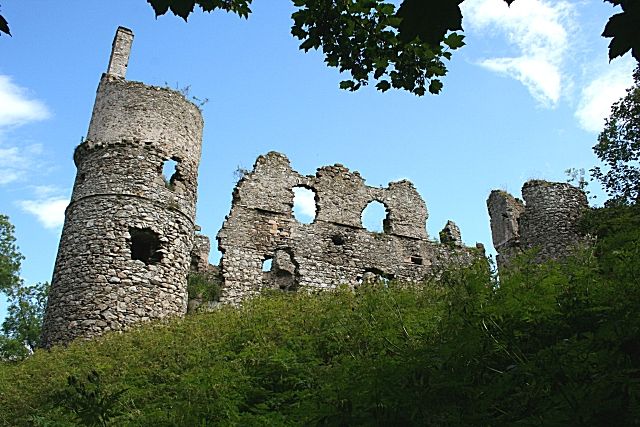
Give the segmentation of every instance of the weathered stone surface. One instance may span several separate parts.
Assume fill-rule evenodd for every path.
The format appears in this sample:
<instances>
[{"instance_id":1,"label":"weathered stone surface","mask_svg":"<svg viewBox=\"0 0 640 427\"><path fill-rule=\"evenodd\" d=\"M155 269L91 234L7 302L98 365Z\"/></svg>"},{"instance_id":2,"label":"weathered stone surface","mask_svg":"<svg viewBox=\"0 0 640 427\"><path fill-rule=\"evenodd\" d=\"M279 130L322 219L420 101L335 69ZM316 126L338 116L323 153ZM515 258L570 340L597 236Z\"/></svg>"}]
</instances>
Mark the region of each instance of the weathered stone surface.
<instances>
[{"instance_id":1,"label":"weathered stone surface","mask_svg":"<svg viewBox=\"0 0 640 427\"><path fill-rule=\"evenodd\" d=\"M487 201L491 224L493 243L498 253L498 267L507 265L510 259L523 251L537 249L536 261L540 262L550 259L558 259L569 255L576 246L586 242L586 237L580 234L577 225L580 218L588 207L587 198L583 191L566 183L549 182L541 180L532 180L525 183L522 189L524 203L503 191L496 190L492 191Z\"/></svg>"},{"instance_id":2,"label":"weathered stone surface","mask_svg":"<svg viewBox=\"0 0 640 427\"><path fill-rule=\"evenodd\" d=\"M439 234L440 239L441 243L460 247L464 245L463 244L459 227L453 221L449 220L443 229Z\"/></svg>"},{"instance_id":3,"label":"weathered stone surface","mask_svg":"<svg viewBox=\"0 0 640 427\"><path fill-rule=\"evenodd\" d=\"M108 330L121 330L136 322L184 314L187 307L186 283L194 244L194 226L197 189L197 178L203 121L199 109L177 92L124 80L133 34L121 27L116 34L108 73L103 75L99 85L87 139L75 151L74 160L78 170L71 200L67 209L43 327L43 346L48 346L69 341L78 337L89 338ZM164 162L170 159L176 160L176 171L167 183L162 175Z\"/></svg>"},{"instance_id":4,"label":"weathered stone surface","mask_svg":"<svg viewBox=\"0 0 640 427\"><path fill-rule=\"evenodd\" d=\"M314 176L304 176L292 170L287 158L279 153L271 152L258 158L252 171L243 177L234 190L231 211L217 236L219 249L223 253L221 267L224 280L221 302L236 304L266 288L312 291L333 288L341 284L356 286L369 275L412 282L417 282L450 264L461 265L470 263L478 254L478 250L454 245L442 245L428 240L426 229L427 210L424 202L412 184L406 180L389 184L387 188L377 188L366 186L362 177L341 165L320 167ZM294 218L292 212L295 186L313 189L316 196L317 214L313 224L302 224ZM370 233L362 226L361 213L372 200L384 204L387 210L383 233ZM263 261L273 259L270 272L262 272ZM455 242L461 242L458 232Z\"/></svg>"},{"instance_id":5,"label":"weathered stone surface","mask_svg":"<svg viewBox=\"0 0 640 427\"><path fill-rule=\"evenodd\" d=\"M130 52L134 37L133 33L130 29L123 27L118 27L113 41L111 55L109 60L109 64L106 72L114 77L125 78L129 60Z\"/></svg>"}]
</instances>

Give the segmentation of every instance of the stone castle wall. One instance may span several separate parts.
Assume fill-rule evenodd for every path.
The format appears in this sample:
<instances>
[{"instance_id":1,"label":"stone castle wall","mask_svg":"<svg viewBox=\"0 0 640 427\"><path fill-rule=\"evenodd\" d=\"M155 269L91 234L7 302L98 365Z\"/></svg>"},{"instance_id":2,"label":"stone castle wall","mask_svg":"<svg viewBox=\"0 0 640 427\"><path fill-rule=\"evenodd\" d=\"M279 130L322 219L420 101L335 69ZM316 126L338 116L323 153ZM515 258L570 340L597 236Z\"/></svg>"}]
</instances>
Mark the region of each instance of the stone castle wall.
<instances>
[{"instance_id":1,"label":"stone castle wall","mask_svg":"<svg viewBox=\"0 0 640 427\"><path fill-rule=\"evenodd\" d=\"M576 246L586 241L578 228L578 221L588 206L587 198L583 191L566 183L558 183L539 180L532 180L525 183L522 189L524 202L503 191L497 190L492 191L487 201L487 205L491 221L493 243L498 253L498 267L507 265L511 259L524 251L533 249L537 250L536 261L540 262L551 259L558 259L569 255Z\"/></svg>"},{"instance_id":2,"label":"stone castle wall","mask_svg":"<svg viewBox=\"0 0 640 427\"><path fill-rule=\"evenodd\" d=\"M480 253L475 249L462 247L457 228L451 221L448 225L456 236L450 244L439 244L428 240L426 229L427 210L424 202L410 181L393 182L386 188L376 188L365 185L362 176L340 165L319 168L315 176L304 176L292 170L288 159L280 153L271 152L258 158L252 171L239 182L234 191L231 211L217 236L219 248L222 253L221 269L224 280L221 302L236 303L267 288L314 291L333 288L342 284L356 286L370 276L413 282L421 281L440 269L451 264L461 265L471 263ZM310 224L299 223L292 213L295 186L314 190L317 209L315 220ZM361 213L371 201L383 202L387 211L383 233L372 233L362 227ZM272 259L271 271L262 272L263 261Z\"/></svg>"},{"instance_id":3,"label":"stone castle wall","mask_svg":"<svg viewBox=\"0 0 640 427\"><path fill-rule=\"evenodd\" d=\"M412 283L424 281L449 266L467 265L483 255L483 246L464 247L458 226L450 220L439 234L440 244L429 239L426 231L427 207L411 182L403 180L378 189L366 185L363 177L341 165L320 167L313 176L304 176L293 170L286 156L272 152L258 158L252 170L240 180L234 190L231 210L218 234L218 246L223 255L219 269L208 263L210 243L194 224L203 121L199 109L178 92L125 80L133 34L130 30L118 28L107 72L101 79L86 140L73 153L77 171L72 197L66 213L44 322L42 342L45 347L81 338L90 338L112 330L122 330L139 322L187 313L187 274L191 271L216 280L222 275L221 303L235 304L266 289L309 292L328 289L345 284L353 287L370 280L396 280ZM503 191L493 191L487 201L493 238L501 268L522 251L537 249L537 261L563 257L585 238L577 230L577 221L588 205L584 193L569 184L529 180L522 189L524 202ZM307 188L315 193L316 217L310 225L298 222L292 213L295 187ZM361 213L374 200L383 204L387 213L381 233L369 232L363 227ZM163 177L163 166L172 160L176 167L171 177ZM196 298L189 303L194 310L204 303ZM271 268L264 272L263 263L271 259Z\"/></svg>"},{"instance_id":4,"label":"stone castle wall","mask_svg":"<svg viewBox=\"0 0 640 427\"><path fill-rule=\"evenodd\" d=\"M98 88L94 109L86 140L76 150L74 156L77 172L71 201L67 209L43 327L43 346L48 346L69 341L77 337L88 338L110 330L121 330L136 322L184 314L187 306L186 283L194 240L197 180L203 122L199 109L177 92L124 80L133 34L128 30L120 28L116 36L108 73L104 74ZM176 162L175 172L168 180L163 177L163 166L168 159Z\"/></svg>"}]
</instances>

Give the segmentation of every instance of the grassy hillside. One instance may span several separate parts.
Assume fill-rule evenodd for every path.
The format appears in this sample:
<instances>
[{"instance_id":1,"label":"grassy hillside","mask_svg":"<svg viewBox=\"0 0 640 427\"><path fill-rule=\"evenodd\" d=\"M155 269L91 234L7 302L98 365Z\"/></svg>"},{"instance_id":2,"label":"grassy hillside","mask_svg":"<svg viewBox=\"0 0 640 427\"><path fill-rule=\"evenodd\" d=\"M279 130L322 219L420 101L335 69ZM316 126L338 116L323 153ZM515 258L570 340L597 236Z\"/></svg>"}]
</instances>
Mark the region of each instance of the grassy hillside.
<instances>
[{"instance_id":1,"label":"grassy hillside","mask_svg":"<svg viewBox=\"0 0 640 427\"><path fill-rule=\"evenodd\" d=\"M526 258L498 283L484 265L444 273L439 281L409 289L397 284L363 286L355 292L344 290L317 295L270 294L252 301L241 309L229 309L141 327L128 333L108 335L97 340L39 352L20 364L0 364L0 425L123 425L148 426L383 425L638 425L640 418L640 236L637 211L592 216L588 225L601 236L598 246L561 264L532 265Z\"/></svg>"}]
</instances>

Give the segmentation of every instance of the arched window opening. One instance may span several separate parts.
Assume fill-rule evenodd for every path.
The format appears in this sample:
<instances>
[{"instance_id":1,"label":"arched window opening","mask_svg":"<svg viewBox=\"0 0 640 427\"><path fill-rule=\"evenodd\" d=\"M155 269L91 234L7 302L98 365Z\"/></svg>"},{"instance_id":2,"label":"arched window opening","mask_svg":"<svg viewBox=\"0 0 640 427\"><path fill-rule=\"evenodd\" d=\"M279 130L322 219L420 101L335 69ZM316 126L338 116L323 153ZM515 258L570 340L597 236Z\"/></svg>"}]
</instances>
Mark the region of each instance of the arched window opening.
<instances>
[{"instance_id":1,"label":"arched window opening","mask_svg":"<svg viewBox=\"0 0 640 427\"><path fill-rule=\"evenodd\" d=\"M151 264L156 264L162 260L162 253L160 250L160 244L159 235L149 228L138 228L130 227L129 229L131 246L131 258L134 260L139 260L148 265Z\"/></svg>"},{"instance_id":2,"label":"arched window opening","mask_svg":"<svg viewBox=\"0 0 640 427\"><path fill-rule=\"evenodd\" d=\"M269 257L262 261L262 272L270 272L272 269L272 265L273 259L270 257Z\"/></svg>"},{"instance_id":3,"label":"arched window opening","mask_svg":"<svg viewBox=\"0 0 640 427\"><path fill-rule=\"evenodd\" d=\"M311 224L315 219L317 214L316 195L315 191L311 188L298 186L293 188L294 195L293 214L297 221L304 224Z\"/></svg>"},{"instance_id":4,"label":"arched window opening","mask_svg":"<svg viewBox=\"0 0 640 427\"><path fill-rule=\"evenodd\" d=\"M164 161L162 167L162 177L164 181L167 188L173 191L175 189L175 185L176 181L180 179L180 174L178 170L180 159L176 157L172 158Z\"/></svg>"},{"instance_id":5,"label":"arched window opening","mask_svg":"<svg viewBox=\"0 0 640 427\"><path fill-rule=\"evenodd\" d=\"M363 227L370 232L381 233L386 231L385 222L388 216L388 211L385 205L378 201L374 200L369 203L362 212L361 217Z\"/></svg>"}]
</instances>

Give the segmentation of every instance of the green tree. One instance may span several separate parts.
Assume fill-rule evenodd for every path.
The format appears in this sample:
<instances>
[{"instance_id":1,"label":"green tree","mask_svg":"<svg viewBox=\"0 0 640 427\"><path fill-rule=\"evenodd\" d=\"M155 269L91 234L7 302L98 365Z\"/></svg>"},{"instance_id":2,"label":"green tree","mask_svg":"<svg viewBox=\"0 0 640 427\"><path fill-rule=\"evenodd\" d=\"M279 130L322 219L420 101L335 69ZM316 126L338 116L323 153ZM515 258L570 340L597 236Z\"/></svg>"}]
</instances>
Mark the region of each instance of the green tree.
<instances>
[{"instance_id":1,"label":"green tree","mask_svg":"<svg viewBox=\"0 0 640 427\"><path fill-rule=\"evenodd\" d=\"M24 258L16 246L15 229L6 215L0 215L0 293L5 294L8 299L8 307L7 316L0 327L0 360L19 360L30 354L39 344L41 327L48 293L48 283L41 283L31 286L25 286L19 275L21 262Z\"/></svg>"},{"instance_id":2,"label":"green tree","mask_svg":"<svg viewBox=\"0 0 640 427\"><path fill-rule=\"evenodd\" d=\"M597 156L606 166L605 170L599 167L592 168L592 175L602 183L611 198L607 203L611 205L637 203L640 199L640 66L634 70L634 85L627 90L627 94L612 106L610 117L606 120L605 128L598 138L598 142L593 148Z\"/></svg>"},{"instance_id":3,"label":"green tree","mask_svg":"<svg viewBox=\"0 0 640 427\"><path fill-rule=\"evenodd\" d=\"M6 293L13 289L20 284L19 274L21 263L23 257L20 253L16 245L14 236L15 230L14 226L10 223L9 218L5 215L0 214L0 292Z\"/></svg>"},{"instance_id":4,"label":"green tree","mask_svg":"<svg viewBox=\"0 0 640 427\"><path fill-rule=\"evenodd\" d=\"M31 354L39 346L42 324L47 302L49 283L45 282L29 286L21 285L9 294L9 305L6 317L2 324L0 339L0 360L20 360Z\"/></svg>"}]
</instances>

